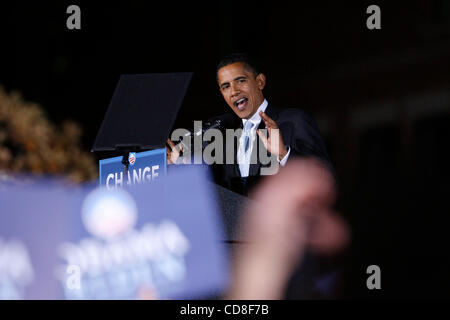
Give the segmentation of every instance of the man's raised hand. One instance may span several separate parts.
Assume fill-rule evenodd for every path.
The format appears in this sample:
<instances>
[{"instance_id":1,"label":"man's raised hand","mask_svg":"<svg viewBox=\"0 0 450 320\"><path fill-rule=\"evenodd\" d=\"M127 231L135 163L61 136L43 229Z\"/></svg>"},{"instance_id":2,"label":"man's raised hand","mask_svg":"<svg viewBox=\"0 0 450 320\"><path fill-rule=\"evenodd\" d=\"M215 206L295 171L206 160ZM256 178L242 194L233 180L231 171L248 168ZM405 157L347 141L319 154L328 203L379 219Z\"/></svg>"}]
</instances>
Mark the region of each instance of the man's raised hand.
<instances>
[{"instance_id":1,"label":"man's raised hand","mask_svg":"<svg viewBox=\"0 0 450 320\"><path fill-rule=\"evenodd\" d=\"M268 131L268 137L265 136L264 133L259 130L257 132L265 147L270 153L276 155L281 161L285 157L288 151L285 145L279 130L278 126L275 121L268 116L264 112L260 111L260 115L265 124Z\"/></svg>"}]
</instances>

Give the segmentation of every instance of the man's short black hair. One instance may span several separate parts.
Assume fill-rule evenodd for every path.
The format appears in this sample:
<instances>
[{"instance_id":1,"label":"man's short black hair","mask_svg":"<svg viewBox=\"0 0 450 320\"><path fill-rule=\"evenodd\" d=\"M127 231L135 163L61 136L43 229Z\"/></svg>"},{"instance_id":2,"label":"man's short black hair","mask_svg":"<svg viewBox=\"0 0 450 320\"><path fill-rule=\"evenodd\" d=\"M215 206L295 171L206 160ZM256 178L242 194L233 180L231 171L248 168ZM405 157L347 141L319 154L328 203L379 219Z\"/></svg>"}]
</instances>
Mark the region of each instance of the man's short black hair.
<instances>
[{"instance_id":1,"label":"man's short black hair","mask_svg":"<svg viewBox=\"0 0 450 320\"><path fill-rule=\"evenodd\" d=\"M245 53L233 53L226 56L221 60L217 66L216 71L216 81L218 81L218 73L219 69L232 64L235 63L243 63L245 68L249 71L252 72L255 78L261 73L256 66L256 62L252 59Z\"/></svg>"}]
</instances>

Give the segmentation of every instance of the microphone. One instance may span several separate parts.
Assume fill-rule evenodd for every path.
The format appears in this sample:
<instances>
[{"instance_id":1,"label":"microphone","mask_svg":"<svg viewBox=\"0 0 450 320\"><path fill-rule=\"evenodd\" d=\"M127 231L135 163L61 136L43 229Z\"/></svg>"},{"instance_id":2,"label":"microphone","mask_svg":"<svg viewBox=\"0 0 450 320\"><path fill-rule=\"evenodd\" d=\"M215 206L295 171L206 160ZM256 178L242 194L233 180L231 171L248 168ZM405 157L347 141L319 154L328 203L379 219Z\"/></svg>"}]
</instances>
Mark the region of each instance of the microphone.
<instances>
[{"instance_id":1,"label":"microphone","mask_svg":"<svg viewBox=\"0 0 450 320\"><path fill-rule=\"evenodd\" d=\"M190 134L193 136L198 136L204 134L207 130L212 129L217 129L222 130L223 128L223 124L221 119L216 119L214 120L205 122L203 126L202 124L202 128L193 133Z\"/></svg>"},{"instance_id":2,"label":"microphone","mask_svg":"<svg viewBox=\"0 0 450 320\"><path fill-rule=\"evenodd\" d=\"M206 131L210 129L214 129L223 130L230 126L233 126L233 124L236 119L232 114L225 114L220 116L209 119L203 123L202 128L195 131L189 131L183 135L187 138L190 137L197 137L203 135ZM184 143L182 138L179 142L182 144L186 151L192 149ZM207 141L202 141L202 149L204 149L208 143Z\"/></svg>"},{"instance_id":3,"label":"microphone","mask_svg":"<svg viewBox=\"0 0 450 320\"><path fill-rule=\"evenodd\" d=\"M194 136L199 136L205 133L207 130L212 129L217 129L221 130L225 129L227 125L231 124L231 121L234 119L232 115L228 114L227 114L208 120L202 125L202 128L194 132L189 131L189 132L184 135L185 137Z\"/></svg>"}]
</instances>

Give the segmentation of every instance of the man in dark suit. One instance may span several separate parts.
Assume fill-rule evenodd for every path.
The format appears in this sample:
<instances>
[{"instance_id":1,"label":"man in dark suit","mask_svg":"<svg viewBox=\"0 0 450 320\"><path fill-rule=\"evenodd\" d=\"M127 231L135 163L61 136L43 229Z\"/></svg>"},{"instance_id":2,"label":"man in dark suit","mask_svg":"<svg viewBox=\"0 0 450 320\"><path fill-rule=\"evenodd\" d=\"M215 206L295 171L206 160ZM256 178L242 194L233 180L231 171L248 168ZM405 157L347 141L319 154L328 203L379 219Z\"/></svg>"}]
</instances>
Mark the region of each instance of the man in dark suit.
<instances>
[{"instance_id":1,"label":"man in dark suit","mask_svg":"<svg viewBox=\"0 0 450 320\"><path fill-rule=\"evenodd\" d=\"M244 54L233 54L224 58L218 65L216 71L216 79L223 98L234 113L234 117L228 114L216 118L223 119L227 129L241 129L233 141L226 141L224 148L224 155L232 153L233 163L214 164L213 169L215 181L222 186L241 194L246 195L264 175L276 173L279 167L286 165L288 159L299 156L310 157L315 157L321 160L332 170L324 142L313 119L304 112L297 109L280 109L268 103L263 94L266 78ZM171 163L170 159L176 151L173 144L169 139L168 158L168 163ZM266 153L264 160L271 156L271 161L263 161L261 150Z\"/></svg>"},{"instance_id":2,"label":"man in dark suit","mask_svg":"<svg viewBox=\"0 0 450 320\"><path fill-rule=\"evenodd\" d=\"M222 115L209 120L220 119L226 129L232 129L238 133L224 144L224 162L212 164L215 182L231 190L247 196L264 175L275 173L278 168L281 172L288 161L297 157L313 157L322 162L334 176L334 171L328 156L324 142L314 121L309 115L298 109L283 109L275 107L264 98L263 92L266 82L266 78L244 54L233 54L223 59L218 65L216 71L217 82L221 93L225 101L232 110L232 114ZM288 287L286 296L297 298L311 297L320 291L317 287L319 259L308 252L303 256L301 264L294 273ZM176 162L179 154L175 145L168 139L168 163ZM273 161L265 162L268 154ZM227 163L227 159L230 154L233 161ZM225 141L231 137L226 134ZM334 282L329 286L334 289Z\"/></svg>"},{"instance_id":3,"label":"man in dark suit","mask_svg":"<svg viewBox=\"0 0 450 320\"><path fill-rule=\"evenodd\" d=\"M298 210L280 209L290 201L287 200L292 193L287 191L288 183L283 187L274 184L267 188L265 194L251 194L255 186L267 175L282 171L287 162L298 157L311 157L319 160L332 174L322 173L310 178L323 180L315 182L321 185L329 181L329 190L334 191L334 171L328 156L324 142L314 121L309 115L298 109L283 109L275 107L265 99L263 92L266 82L266 78L245 55L233 54L222 60L218 65L216 71L217 82L223 98L236 116L232 121L229 116L220 116L228 129L242 129L241 134L236 137L232 143L226 140L225 153L232 153L235 161L229 164L213 164L215 181L225 187L241 194L253 197L269 213L273 213L272 217L288 215ZM327 258L320 257L308 249L304 252L300 263L295 259L289 281L286 278L285 298L295 298L332 297L336 289L339 268L330 263ZM276 230L276 225L270 226L275 220L271 219L267 226L268 234L261 234L264 218L268 217L261 208L255 207L255 232L261 235L261 239L248 239L254 243L252 247L237 247L243 258L248 260L240 265L252 275L256 273L254 266L269 263L273 259L254 261L252 256L262 252L256 249L256 242L265 239L259 243L264 253L271 245L274 249L275 255L279 260L279 253L284 252L287 247L276 243L275 238L287 235L278 233L293 228L292 219L290 226ZM286 263L281 268L274 267L273 272L267 273L267 268L260 273L262 283L270 287L274 280L276 287L283 282L278 280L273 276L285 268ZM236 294L235 298L249 298L248 292L256 292L256 296L262 297L269 292L258 292L262 287L250 280L245 284L248 288ZM286 172L291 179L307 179L300 174L300 167ZM301 190L303 186L308 194L315 189L304 180L295 185ZM237 273L234 280L239 283L242 277L248 279L248 273L242 274ZM293 239L298 239L304 230L296 229L293 233ZM292 242L293 252L300 254L301 247ZM315 205L311 217L319 218L320 213ZM278 198L283 202L279 203L272 197L276 194L282 195L285 199ZM331 279L324 288L319 285L324 279ZM264 158L269 153L272 161L266 162ZM249 218L251 213L247 212L243 217ZM249 235L247 230L242 230L243 234ZM321 233L320 240L326 240ZM292 253L286 255L293 259Z\"/></svg>"},{"instance_id":4,"label":"man in dark suit","mask_svg":"<svg viewBox=\"0 0 450 320\"><path fill-rule=\"evenodd\" d=\"M221 61L218 66L216 72L219 88L226 102L239 119L228 125L234 129L239 128L243 129L242 135L238 140L235 155L235 160L234 164L215 165L214 172L216 182L236 192L246 195L260 179L264 174L263 170L274 162L262 164L259 151L262 144L269 154L276 158L276 165L284 166L289 159L298 156L315 157L321 160L333 171L323 140L314 121L310 116L298 109L281 109L269 104L262 93L266 83L266 78L264 74L258 71L244 54L232 54ZM246 161L245 152L249 153L257 161ZM246 150L245 139L246 131L248 132L250 145ZM267 129L267 136L261 129Z\"/></svg>"}]
</instances>

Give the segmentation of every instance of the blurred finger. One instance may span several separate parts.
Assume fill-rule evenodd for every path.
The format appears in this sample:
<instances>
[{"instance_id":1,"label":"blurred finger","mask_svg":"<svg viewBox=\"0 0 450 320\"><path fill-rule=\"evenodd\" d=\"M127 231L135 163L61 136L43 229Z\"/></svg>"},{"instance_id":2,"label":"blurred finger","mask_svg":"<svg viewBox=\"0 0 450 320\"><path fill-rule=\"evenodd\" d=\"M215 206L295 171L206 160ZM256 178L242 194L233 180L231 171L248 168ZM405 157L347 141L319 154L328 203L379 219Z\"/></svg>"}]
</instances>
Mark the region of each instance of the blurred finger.
<instances>
[{"instance_id":1,"label":"blurred finger","mask_svg":"<svg viewBox=\"0 0 450 320\"><path fill-rule=\"evenodd\" d=\"M266 125L266 127L270 126L271 127L277 128L277 125L275 121L268 116L264 112L260 112L260 114Z\"/></svg>"},{"instance_id":2,"label":"blurred finger","mask_svg":"<svg viewBox=\"0 0 450 320\"><path fill-rule=\"evenodd\" d=\"M269 121L272 120L265 112L261 111L260 110L260 114L261 118L265 121Z\"/></svg>"},{"instance_id":3,"label":"blurred finger","mask_svg":"<svg viewBox=\"0 0 450 320\"><path fill-rule=\"evenodd\" d=\"M185 148L183 144L181 143L180 143L176 145L177 150L183 153L185 152Z\"/></svg>"},{"instance_id":4,"label":"blurred finger","mask_svg":"<svg viewBox=\"0 0 450 320\"><path fill-rule=\"evenodd\" d=\"M166 146L166 154L167 164L173 164L173 162L171 160L171 149L170 151L169 147Z\"/></svg>"},{"instance_id":5,"label":"blurred finger","mask_svg":"<svg viewBox=\"0 0 450 320\"><path fill-rule=\"evenodd\" d=\"M263 143L265 148L267 149L268 140L264 133L260 130L257 130L257 133L260 138L261 139Z\"/></svg>"},{"instance_id":6,"label":"blurred finger","mask_svg":"<svg viewBox=\"0 0 450 320\"><path fill-rule=\"evenodd\" d=\"M168 138L167 143L171 148L173 151L175 147L175 146L173 142L169 139Z\"/></svg>"}]
</instances>

